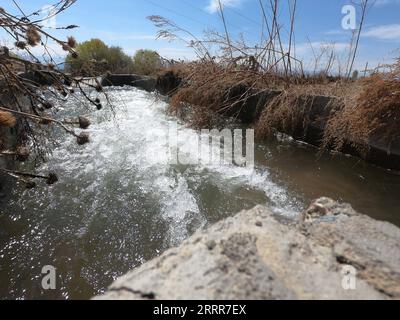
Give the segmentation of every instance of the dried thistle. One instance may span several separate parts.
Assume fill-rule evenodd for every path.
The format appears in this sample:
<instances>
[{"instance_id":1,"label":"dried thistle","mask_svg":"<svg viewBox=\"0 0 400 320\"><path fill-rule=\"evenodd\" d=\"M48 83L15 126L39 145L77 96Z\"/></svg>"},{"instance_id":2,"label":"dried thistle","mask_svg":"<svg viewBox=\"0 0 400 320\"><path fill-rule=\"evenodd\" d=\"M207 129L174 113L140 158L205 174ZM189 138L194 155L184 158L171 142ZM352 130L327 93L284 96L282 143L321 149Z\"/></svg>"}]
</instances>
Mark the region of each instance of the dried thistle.
<instances>
[{"instance_id":1,"label":"dried thistle","mask_svg":"<svg viewBox=\"0 0 400 320\"><path fill-rule=\"evenodd\" d=\"M95 101L94 100L97 110L100 110L98 111L102 110L103 107L99 98L96 98Z\"/></svg>"},{"instance_id":2,"label":"dried thistle","mask_svg":"<svg viewBox=\"0 0 400 320\"><path fill-rule=\"evenodd\" d=\"M62 48L64 51L68 51L68 53L71 49L70 46L66 43L62 43Z\"/></svg>"},{"instance_id":3,"label":"dried thistle","mask_svg":"<svg viewBox=\"0 0 400 320\"><path fill-rule=\"evenodd\" d=\"M9 57L9 49L5 46L0 46L0 58L7 57L5 58Z\"/></svg>"},{"instance_id":4,"label":"dried thistle","mask_svg":"<svg viewBox=\"0 0 400 320\"><path fill-rule=\"evenodd\" d=\"M67 43L70 48L76 48L77 44L77 42L75 38L71 36L72 37L68 37Z\"/></svg>"},{"instance_id":5,"label":"dried thistle","mask_svg":"<svg viewBox=\"0 0 400 320\"><path fill-rule=\"evenodd\" d=\"M79 120L79 125L81 129L87 129L91 124L90 120L86 118L81 116L78 120Z\"/></svg>"},{"instance_id":6,"label":"dried thistle","mask_svg":"<svg viewBox=\"0 0 400 320\"><path fill-rule=\"evenodd\" d=\"M63 41L53 36L42 28L39 21L31 20L29 13L26 17L10 14L0 5L0 29L4 29L14 40L12 44L14 49L27 50L34 46L41 46L45 51L42 57L36 57L35 52L29 52L27 57L13 55L8 47L0 45L0 65L3 73L1 77L3 87L1 93L6 95L5 106L0 108L0 129L5 125L6 132L8 127L18 126L16 134L21 147L13 151L6 150L5 154L12 157L13 161L24 161L33 155L39 160L45 160L50 149L46 144L53 141L52 132L42 141L36 137L46 130L41 125L48 125L53 124L60 127L68 133L76 138L79 144L89 143L89 134L83 134L77 135L69 125L77 124L82 128L87 128L91 122L83 118L78 122L68 123L57 118L54 112L55 119L47 118L46 110L55 107L55 103L46 102L48 96L52 95L53 101L64 101L60 95L66 96L77 90L83 93L83 98L95 106L94 100L82 90L86 89L86 84L90 86L89 81L80 77L76 78L66 73L54 63L48 63L54 60L48 47L47 39L52 40L61 47L64 43L66 48L74 59L79 57L74 48L78 45L74 38L68 37ZM37 186L33 179L40 178L52 184L58 179L56 175L40 176L15 172L7 172L0 168L0 170L13 177L29 188ZM12 94L25 97L28 102L23 110L16 108L16 103L7 97ZM56 14L61 13L77 0L58 0ZM44 80L52 85L41 85L41 81L30 81L30 74ZM0 136L0 150L5 150L5 146ZM65 29L72 29L77 26L71 25ZM73 84L77 84L77 89L70 88ZM29 73L29 76L21 75L22 72ZM28 150L25 146L30 146Z\"/></svg>"},{"instance_id":7,"label":"dried thistle","mask_svg":"<svg viewBox=\"0 0 400 320\"><path fill-rule=\"evenodd\" d=\"M29 45L33 47L37 45L38 45L41 40L41 37L39 33L35 27L34 26L30 26L26 32L26 37Z\"/></svg>"},{"instance_id":8,"label":"dried thistle","mask_svg":"<svg viewBox=\"0 0 400 320\"><path fill-rule=\"evenodd\" d=\"M26 189L32 189L36 188L37 185L36 182L32 181L33 180L29 180L25 182L25 185Z\"/></svg>"},{"instance_id":9,"label":"dried thistle","mask_svg":"<svg viewBox=\"0 0 400 320\"><path fill-rule=\"evenodd\" d=\"M42 103L43 107L46 109L51 109L55 106L54 105L52 102L46 101Z\"/></svg>"},{"instance_id":10,"label":"dried thistle","mask_svg":"<svg viewBox=\"0 0 400 320\"><path fill-rule=\"evenodd\" d=\"M16 47L22 50L26 49L27 43L24 41L17 41L15 44Z\"/></svg>"},{"instance_id":11,"label":"dried thistle","mask_svg":"<svg viewBox=\"0 0 400 320\"><path fill-rule=\"evenodd\" d=\"M12 113L5 111L0 111L0 126L8 127L11 128L15 126L16 124L16 119Z\"/></svg>"},{"instance_id":12,"label":"dried thistle","mask_svg":"<svg viewBox=\"0 0 400 320\"><path fill-rule=\"evenodd\" d=\"M80 145L84 145L88 143L89 143L90 139L89 134L84 132L83 132L78 136L77 137L77 143Z\"/></svg>"}]
</instances>

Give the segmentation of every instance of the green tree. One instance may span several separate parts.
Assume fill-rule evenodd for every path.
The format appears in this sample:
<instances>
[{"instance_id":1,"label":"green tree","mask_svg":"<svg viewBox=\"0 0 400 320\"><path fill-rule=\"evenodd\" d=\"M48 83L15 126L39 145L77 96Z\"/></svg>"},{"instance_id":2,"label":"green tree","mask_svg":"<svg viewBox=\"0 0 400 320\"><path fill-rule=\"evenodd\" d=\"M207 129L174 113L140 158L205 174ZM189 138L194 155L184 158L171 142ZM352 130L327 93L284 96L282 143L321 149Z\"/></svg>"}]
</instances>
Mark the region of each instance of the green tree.
<instances>
[{"instance_id":1,"label":"green tree","mask_svg":"<svg viewBox=\"0 0 400 320\"><path fill-rule=\"evenodd\" d=\"M74 74L86 76L93 75L101 75L108 71L114 73L131 73L133 68L133 60L127 55L126 55L120 47L109 47L102 41L98 39L94 39L82 43L76 46L76 51L78 55L76 59L69 54L66 59L66 71Z\"/></svg>"},{"instance_id":2,"label":"green tree","mask_svg":"<svg viewBox=\"0 0 400 320\"><path fill-rule=\"evenodd\" d=\"M133 64L134 72L143 75L150 75L156 73L162 66L162 60L160 56L156 51L148 50L138 50L135 54L133 58Z\"/></svg>"}]
</instances>

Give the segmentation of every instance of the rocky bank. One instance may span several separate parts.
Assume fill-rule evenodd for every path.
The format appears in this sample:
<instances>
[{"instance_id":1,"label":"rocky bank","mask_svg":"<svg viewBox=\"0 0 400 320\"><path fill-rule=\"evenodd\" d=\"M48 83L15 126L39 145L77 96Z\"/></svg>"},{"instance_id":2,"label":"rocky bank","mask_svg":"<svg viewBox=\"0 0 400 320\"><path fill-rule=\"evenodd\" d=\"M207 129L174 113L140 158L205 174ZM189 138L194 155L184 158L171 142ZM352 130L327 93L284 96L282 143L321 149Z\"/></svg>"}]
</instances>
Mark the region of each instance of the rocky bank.
<instances>
[{"instance_id":1,"label":"rocky bank","mask_svg":"<svg viewBox=\"0 0 400 320\"><path fill-rule=\"evenodd\" d=\"M298 220L290 220L274 214L266 208L260 206L218 223L205 231L199 231L179 247L168 251L158 258L147 263L117 280L104 295L94 299L218 299L222 300L229 299L400 299L400 229L389 223L376 221L354 211L348 204L340 204L326 198L321 198L313 203L308 210L300 215Z\"/></svg>"}]
</instances>

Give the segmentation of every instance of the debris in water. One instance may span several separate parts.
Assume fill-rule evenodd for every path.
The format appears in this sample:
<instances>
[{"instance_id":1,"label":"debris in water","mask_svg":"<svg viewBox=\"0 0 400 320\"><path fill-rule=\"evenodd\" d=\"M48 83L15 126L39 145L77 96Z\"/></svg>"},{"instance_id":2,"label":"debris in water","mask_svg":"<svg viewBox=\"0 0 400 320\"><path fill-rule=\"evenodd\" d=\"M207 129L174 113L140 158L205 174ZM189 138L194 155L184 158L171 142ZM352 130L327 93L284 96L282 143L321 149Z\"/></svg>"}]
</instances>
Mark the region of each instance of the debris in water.
<instances>
[{"instance_id":1,"label":"debris in water","mask_svg":"<svg viewBox=\"0 0 400 320\"><path fill-rule=\"evenodd\" d=\"M50 173L48 177L46 182L47 182L48 185L52 185L56 183L59 180L57 175L54 173Z\"/></svg>"},{"instance_id":2,"label":"debris in water","mask_svg":"<svg viewBox=\"0 0 400 320\"><path fill-rule=\"evenodd\" d=\"M37 186L36 182L29 180L27 180L25 185L26 189L32 189L36 187Z\"/></svg>"},{"instance_id":3,"label":"debris in water","mask_svg":"<svg viewBox=\"0 0 400 320\"><path fill-rule=\"evenodd\" d=\"M84 132L83 132L78 136L77 137L77 143L80 145L84 145L88 143L89 143L89 134Z\"/></svg>"}]
</instances>

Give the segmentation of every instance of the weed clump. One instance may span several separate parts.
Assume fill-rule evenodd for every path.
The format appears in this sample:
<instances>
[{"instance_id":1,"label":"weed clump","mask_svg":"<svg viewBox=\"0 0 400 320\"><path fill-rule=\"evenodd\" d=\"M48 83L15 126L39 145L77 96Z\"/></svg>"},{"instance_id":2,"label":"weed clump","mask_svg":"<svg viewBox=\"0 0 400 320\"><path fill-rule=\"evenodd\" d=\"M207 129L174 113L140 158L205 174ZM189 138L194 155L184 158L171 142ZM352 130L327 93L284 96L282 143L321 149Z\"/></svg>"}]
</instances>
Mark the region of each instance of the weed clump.
<instances>
[{"instance_id":1,"label":"weed clump","mask_svg":"<svg viewBox=\"0 0 400 320\"><path fill-rule=\"evenodd\" d=\"M302 90L290 89L288 90L284 90L281 94L274 98L272 100L265 108L259 120L255 126L255 132L257 139L262 139L269 138L277 132L282 132L293 135L297 132L304 132L310 122L310 111L312 104L312 96L305 94Z\"/></svg>"},{"instance_id":2,"label":"weed clump","mask_svg":"<svg viewBox=\"0 0 400 320\"><path fill-rule=\"evenodd\" d=\"M364 155L368 153L369 145L372 143L380 145L387 149L390 154L392 142L400 140L400 59L392 66L390 66L390 72L381 72L373 74L372 76L361 81L361 89L359 93L347 98L342 109L338 110L327 123L322 147L325 148L332 146L335 150L340 151L348 144L356 148Z\"/></svg>"},{"instance_id":3,"label":"weed clump","mask_svg":"<svg viewBox=\"0 0 400 320\"><path fill-rule=\"evenodd\" d=\"M170 88L171 100L169 111L175 114L179 114L183 109L189 106L192 108L190 123L192 126L198 128L206 126L211 126L219 116L225 116L233 118L237 118L241 113L245 112L246 102L253 97L267 88L277 88L284 85L284 81L273 75L267 75L253 71L244 67L240 68L236 66L227 66L211 61L201 61L199 62L190 63L180 65L176 74L180 80L179 86ZM170 70L167 80L172 78L171 72L176 72Z\"/></svg>"}]
</instances>

